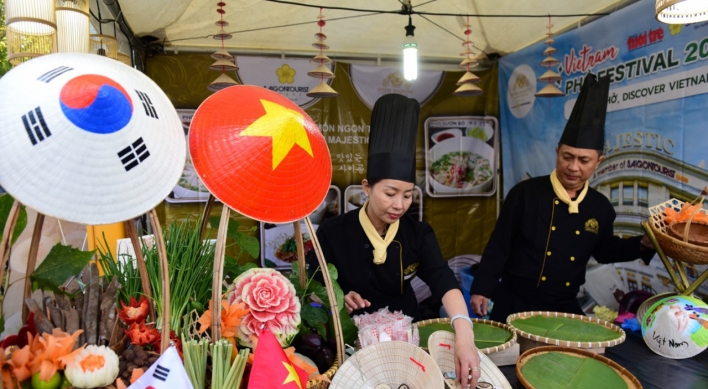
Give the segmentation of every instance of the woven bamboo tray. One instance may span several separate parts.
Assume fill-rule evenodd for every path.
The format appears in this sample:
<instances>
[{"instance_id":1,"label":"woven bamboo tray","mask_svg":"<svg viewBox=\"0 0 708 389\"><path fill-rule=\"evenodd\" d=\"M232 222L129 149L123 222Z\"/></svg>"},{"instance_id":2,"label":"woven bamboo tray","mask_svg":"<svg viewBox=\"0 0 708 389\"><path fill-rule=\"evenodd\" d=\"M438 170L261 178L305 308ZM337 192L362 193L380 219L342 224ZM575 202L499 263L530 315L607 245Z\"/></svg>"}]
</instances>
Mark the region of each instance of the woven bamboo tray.
<instances>
[{"instance_id":1,"label":"woven bamboo tray","mask_svg":"<svg viewBox=\"0 0 708 389\"><path fill-rule=\"evenodd\" d=\"M650 212L648 223L662 249L666 254L674 259L693 264L708 264L708 247L700 246L687 242L688 236L684 237L683 241L669 235L669 231L670 225L665 222L664 217L664 209L671 208L677 212L681 210L685 203L683 201L675 199L671 199L649 208ZM697 212L708 215L708 211L700 207ZM690 224L692 217L687 224L687 228Z\"/></svg>"},{"instance_id":2,"label":"woven bamboo tray","mask_svg":"<svg viewBox=\"0 0 708 389\"><path fill-rule=\"evenodd\" d=\"M455 338L455 334L448 331L437 331L430 335L428 343L430 346L430 354L440 368L443 373L446 372L455 371L454 350ZM497 367L493 361L479 350L480 363L480 380L492 384L496 387L500 387L504 389L512 389L511 385L503 374ZM461 384L455 383L454 389L461 389Z\"/></svg>"},{"instance_id":3,"label":"woven bamboo tray","mask_svg":"<svg viewBox=\"0 0 708 389\"><path fill-rule=\"evenodd\" d=\"M512 334L512 338L507 342L497 346L479 349L480 352L486 355L496 353L510 348L517 343L517 335L515 331L512 327L505 324L494 321L476 318L471 318L473 323L480 323L507 330ZM450 324L450 318L437 318L433 319L425 320L416 323L419 328L436 323ZM427 350L426 346L421 348Z\"/></svg>"},{"instance_id":4,"label":"woven bamboo tray","mask_svg":"<svg viewBox=\"0 0 708 389\"><path fill-rule=\"evenodd\" d=\"M523 342L519 340L523 352L533 347L537 347L543 344L549 344L559 346L563 346L580 349L590 349L600 353L604 352L604 348L614 346L623 343L626 338L625 332L619 327L611 323L595 318L568 313L542 311L535 311L533 312L524 312L511 315L507 317L507 323L517 334L523 338L536 342L536 344L531 344ZM592 342L572 341L555 339L529 333L521 330L513 326L512 322L517 319L523 319L539 315L546 317L561 317L573 319L599 325L609 329L617 333L618 338L608 341Z\"/></svg>"},{"instance_id":5,"label":"woven bamboo tray","mask_svg":"<svg viewBox=\"0 0 708 389\"><path fill-rule=\"evenodd\" d=\"M624 380L627 385L628 389L642 389L642 385L637 378L619 364L603 356L585 350L560 346L543 346L524 352L519 358L516 368L516 374L523 386L528 389L545 389L543 388L537 388L530 384L522 374L522 369L527 362L532 358L539 355L550 352L560 352L570 354L577 357L592 358L605 364L611 368Z\"/></svg>"}]
</instances>

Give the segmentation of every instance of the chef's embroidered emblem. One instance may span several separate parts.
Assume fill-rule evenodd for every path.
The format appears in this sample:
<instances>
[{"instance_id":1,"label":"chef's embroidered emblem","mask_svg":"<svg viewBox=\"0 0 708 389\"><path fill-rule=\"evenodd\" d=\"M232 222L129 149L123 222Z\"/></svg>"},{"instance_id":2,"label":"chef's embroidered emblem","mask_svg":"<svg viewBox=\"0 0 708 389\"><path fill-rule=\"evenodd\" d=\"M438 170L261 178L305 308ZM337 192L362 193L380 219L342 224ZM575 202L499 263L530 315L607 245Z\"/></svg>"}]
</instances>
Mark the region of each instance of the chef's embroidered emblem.
<instances>
[{"instance_id":1,"label":"chef's embroidered emblem","mask_svg":"<svg viewBox=\"0 0 708 389\"><path fill-rule=\"evenodd\" d=\"M404 270L404 279L409 279L415 276L417 272L417 268L419 267L420 263L414 263L410 265Z\"/></svg>"},{"instance_id":2,"label":"chef's embroidered emblem","mask_svg":"<svg viewBox=\"0 0 708 389\"><path fill-rule=\"evenodd\" d=\"M593 218L588 220L585 224L585 231L592 232L590 233L598 234L599 228L599 224L596 219Z\"/></svg>"}]
</instances>

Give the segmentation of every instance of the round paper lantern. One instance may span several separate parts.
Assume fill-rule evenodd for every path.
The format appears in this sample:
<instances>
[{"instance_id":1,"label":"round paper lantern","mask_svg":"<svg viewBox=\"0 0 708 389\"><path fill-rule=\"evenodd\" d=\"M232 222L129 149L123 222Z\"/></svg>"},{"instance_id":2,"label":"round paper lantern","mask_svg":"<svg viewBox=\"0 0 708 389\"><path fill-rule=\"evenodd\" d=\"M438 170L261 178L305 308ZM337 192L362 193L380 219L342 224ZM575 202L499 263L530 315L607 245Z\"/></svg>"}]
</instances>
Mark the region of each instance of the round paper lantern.
<instances>
[{"instance_id":1,"label":"round paper lantern","mask_svg":"<svg viewBox=\"0 0 708 389\"><path fill-rule=\"evenodd\" d=\"M0 126L3 130L3 139L0 143L0 185L18 201L46 215L83 224L109 224L134 218L152 209L168 195L182 174L186 155L186 145L182 125L174 108L160 88L145 75L112 59L89 54L59 53L37 58L9 71L0 81Z\"/></svg>"},{"instance_id":2,"label":"round paper lantern","mask_svg":"<svg viewBox=\"0 0 708 389\"><path fill-rule=\"evenodd\" d=\"M642 323L642 331L644 339L649 348L656 353L665 357L675 359L689 358L698 354L708 347L708 305L699 299L683 296L673 296L661 300L649 308Z\"/></svg>"},{"instance_id":3,"label":"round paper lantern","mask_svg":"<svg viewBox=\"0 0 708 389\"><path fill-rule=\"evenodd\" d=\"M196 111L191 123L189 135L189 147L195 170L204 184L215 197L238 212L257 220L273 223L285 223L301 219L313 212L324 200L331 181L332 171L330 155L324 138L316 124L300 107L278 93L257 86L237 85L217 92L205 100Z\"/></svg>"}]
</instances>

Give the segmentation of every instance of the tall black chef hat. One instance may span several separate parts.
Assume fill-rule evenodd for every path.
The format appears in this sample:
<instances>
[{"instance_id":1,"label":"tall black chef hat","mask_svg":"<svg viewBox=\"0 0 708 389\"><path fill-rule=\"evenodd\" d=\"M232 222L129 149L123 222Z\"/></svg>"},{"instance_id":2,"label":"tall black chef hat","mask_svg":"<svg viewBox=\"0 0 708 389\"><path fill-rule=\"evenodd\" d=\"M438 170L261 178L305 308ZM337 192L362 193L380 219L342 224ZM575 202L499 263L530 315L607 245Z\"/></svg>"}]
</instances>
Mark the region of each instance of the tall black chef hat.
<instances>
[{"instance_id":1,"label":"tall black chef hat","mask_svg":"<svg viewBox=\"0 0 708 389\"><path fill-rule=\"evenodd\" d=\"M597 80L596 76L589 72L585 79L578 97L560 140L559 143L563 144L576 148L600 150L604 150L605 130L605 123L610 80L607 77Z\"/></svg>"},{"instance_id":2,"label":"tall black chef hat","mask_svg":"<svg viewBox=\"0 0 708 389\"><path fill-rule=\"evenodd\" d=\"M416 140L420 107L417 101L398 94L388 94L379 98L374 105L371 119L368 152L367 178L371 183L383 179L394 179L414 183L415 177Z\"/></svg>"}]
</instances>

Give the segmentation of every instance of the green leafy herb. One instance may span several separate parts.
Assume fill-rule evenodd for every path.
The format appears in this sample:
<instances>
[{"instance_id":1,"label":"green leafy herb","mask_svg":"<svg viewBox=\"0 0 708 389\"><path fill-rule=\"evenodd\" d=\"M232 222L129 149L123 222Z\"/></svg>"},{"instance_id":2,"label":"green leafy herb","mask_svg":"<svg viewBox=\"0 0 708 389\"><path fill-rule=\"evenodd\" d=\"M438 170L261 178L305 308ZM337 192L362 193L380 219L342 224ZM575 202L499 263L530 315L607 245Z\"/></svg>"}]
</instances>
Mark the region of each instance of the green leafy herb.
<instances>
[{"instance_id":1,"label":"green leafy herb","mask_svg":"<svg viewBox=\"0 0 708 389\"><path fill-rule=\"evenodd\" d=\"M1 235L10 213L13 204L15 200L10 195L6 194L0 196L0 235ZM13 232L12 243L15 243L18 238L23 231L26 227L27 223L27 215L26 210L24 206L22 206L16 222L15 227Z\"/></svg>"},{"instance_id":2,"label":"green leafy herb","mask_svg":"<svg viewBox=\"0 0 708 389\"><path fill-rule=\"evenodd\" d=\"M59 287L68 279L79 274L86 266L94 255L94 251L83 251L76 249L71 246L65 246L58 242L50 251L47 256L30 277L33 287L33 291L38 289L49 290L59 293L65 293Z\"/></svg>"}]
</instances>

